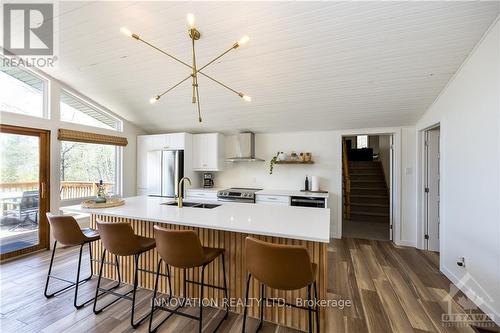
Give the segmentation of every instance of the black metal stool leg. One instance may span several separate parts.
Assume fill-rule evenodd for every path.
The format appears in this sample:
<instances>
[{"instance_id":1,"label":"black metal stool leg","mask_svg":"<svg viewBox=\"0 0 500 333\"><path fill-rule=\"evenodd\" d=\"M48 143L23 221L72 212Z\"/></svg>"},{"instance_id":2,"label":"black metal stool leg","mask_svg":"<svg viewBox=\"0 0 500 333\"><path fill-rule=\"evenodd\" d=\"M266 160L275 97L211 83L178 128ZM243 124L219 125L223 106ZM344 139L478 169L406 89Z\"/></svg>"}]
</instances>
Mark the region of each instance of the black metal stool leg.
<instances>
[{"instance_id":1,"label":"black metal stool leg","mask_svg":"<svg viewBox=\"0 0 500 333\"><path fill-rule=\"evenodd\" d=\"M245 333L245 329L247 316L248 306L246 303L248 302L249 287L250 283L251 275L249 272L247 280L245 298L244 311L243 318L242 333Z\"/></svg>"},{"instance_id":2,"label":"black metal stool leg","mask_svg":"<svg viewBox=\"0 0 500 333\"><path fill-rule=\"evenodd\" d=\"M77 304L78 292L79 283L81 266L82 253L84 244L83 243L80 247L78 265L77 270L76 281L74 299L74 307L78 309L84 306L85 304L86 303L79 305Z\"/></svg>"},{"instance_id":3,"label":"black metal stool leg","mask_svg":"<svg viewBox=\"0 0 500 333\"><path fill-rule=\"evenodd\" d=\"M119 260L117 255L115 255L115 260L117 272L118 280L118 284L121 284L121 276L120 271Z\"/></svg>"},{"instance_id":4,"label":"black metal stool leg","mask_svg":"<svg viewBox=\"0 0 500 333\"><path fill-rule=\"evenodd\" d=\"M90 272L90 277L94 276L93 275L93 264L92 266L93 256L91 242L88 243L89 251L89 256Z\"/></svg>"},{"instance_id":5,"label":"black metal stool leg","mask_svg":"<svg viewBox=\"0 0 500 333\"><path fill-rule=\"evenodd\" d=\"M204 273L205 269L206 265L202 266L201 275L200 297L200 305L199 324L199 333L202 333L203 323L202 321L203 317L203 300L204 292L203 294L204 288Z\"/></svg>"},{"instance_id":6,"label":"black metal stool leg","mask_svg":"<svg viewBox=\"0 0 500 333\"><path fill-rule=\"evenodd\" d=\"M156 276L155 281L155 285L152 300L152 305L150 314L149 329L148 328L149 333L156 332L159 327L166 321L176 313L171 311L161 322L157 324L155 328L152 328L152 324L154 311L161 309L164 309L163 305L155 306L154 300L155 300L158 288L159 275L160 275L162 259L160 258L157 268ZM168 299L170 300L172 297L172 293L170 277L170 270L169 265L166 265L167 269L167 275L169 288L169 292ZM174 311L179 309L183 305L178 305Z\"/></svg>"},{"instance_id":7,"label":"black metal stool leg","mask_svg":"<svg viewBox=\"0 0 500 333\"><path fill-rule=\"evenodd\" d=\"M173 294L171 282L170 268L168 264L166 265L168 278L169 295L169 299L171 298Z\"/></svg>"},{"instance_id":8,"label":"black metal stool leg","mask_svg":"<svg viewBox=\"0 0 500 333\"><path fill-rule=\"evenodd\" d=\"M319 333L320 331L320 308L318 305L317 285L317 284L316 280L314 283L314 292L315 304L316 328L316 332Z\"/></svg>"},{"instance_id":9,"label":"black metal stool leg","mask_svg":"<svg viewBox=\"0 0 500 333\"><path fill-rule=\"evenodd\" d=\"M51 275L52 267L54 259L55 252L57 244L57 241L54 242L54 243L50 261L49 268L47 275L46 283L44 293L45 297L49 298L55 295L55 293L51 294L52 295L47 294L50 276Z\"/></svg>"},{"instance_id":10,"label":"black metal stool leg","mask_svg":"<svg viewBox=\"0 0 500 333\"><path fill-rule=\"evenodd\" d=\"M102 256L101 259L101 263L99 271L98 280L96 288L96 293L94 299L93 298L94 302L93 310L95 314L99 314L100 313L106 308L118 301L121 298L118 298L106 305L100 309L97 309L97 302L99 297L107 293L109 293L116 294L111 291L113 290L119 287L120 287L121 283L120 278L116 285L106 289L100 288L100 283L101 283L103 267L105 262L105 258L106 250L103 250ZM115 255L116 263L116 268L119 273L119 262L116 256ZM133 291L130 291L125 294L126 295L128 294ZM101 291L101 293L98 292Z\"/></svg>"},{"instance_id":11,"label":"black metal stool leg","mask_svg":"<svg viewBox=\"0 0 500 333\"><path fill-rule=\"evenodd\" d=\"M263 323L264 306L265 292L265 288L264 284L261 284L260 289L260 317L259 324L257 328L256 332L258 332L262 329Z\"/></svg>"},{"instance_id":12,"label":"black metal stool leg","mask_svg":"<svg viewBox=\"0 0 500 333\"><path fill-rule=\"evenodd\" d=\"M181 304L184 306L188 297L187 288L187 272L185 268L183 270L183 290L184 296Z\"/></svg>"},{"instance_id":13,"label":"black metal stool leg","mask_svg":"<svg viewBox=\"0 0 500 333\"><path fill-rule=\"evenodd\" d=\"M313 332L312 323L312 309L310 305L308 305L308 319L309 329L309 333L311 333ZM310 301L312 300L311 295L311 285L308 285L307 290L307 297L308 301Z\"/></svg>"},{"instance_id":14,"label":"black metal stool leg","mask_svg":"<svg viewBox=\"0 0 500 333\"><path fill-rule=\"evenodd\" d=\"M152 329L153 315L155 308L155 304L156 296L158 288L158 284L161 266L162 261L161 257L158 262L156 275L154 289L152 297L150 317L148 330L150 333L156 331L156 327L153 331Z\"/></svg>"},{"instance_id":15,"label":"black metal stool leg","mask_svg":"<svg viewBox=\"0 0 500 333\"><path fill-rule=\"evenodd\" d=\"M141 318L136 322L134 322L135 305L136 301L136 294L138 286L139 264L139 259L141 254L134 255L135 259L135 266L134 281L132 295L132 299L131 320L131 325L133 328L137 328L142 322L148 318L150 314L148 313Z\"/></svg>"},{"instance_id":16,"label":"black metal stool leg","mask_svg":"<svg viewBox=\"0 0 500 333\"><path fill-rule=\"evenodd\" d=\"M97 304L98 296L102 274L105 258L106 250L104 249L102 253L101 260L101 262L99 270L98 279L97 283L95 296L94 301L93 310L94 314L96 314L100 313L103 309L97 310L96 309Z\"/></svg>"},{"instance_id":17,"label":"black metal stool leg","mask_svg":"<svg viewBox=\"0 0 500 333\"><path fill-rule=\"evenodd\" d=\"M225 257L223 252L221 257L222 263L223 276L224 290L224 294L226 305L226 313L224 317L224 319L227 319L229 312L229 301L227 285L226 277L225 262Z\"/></svg>"}]
</instances>

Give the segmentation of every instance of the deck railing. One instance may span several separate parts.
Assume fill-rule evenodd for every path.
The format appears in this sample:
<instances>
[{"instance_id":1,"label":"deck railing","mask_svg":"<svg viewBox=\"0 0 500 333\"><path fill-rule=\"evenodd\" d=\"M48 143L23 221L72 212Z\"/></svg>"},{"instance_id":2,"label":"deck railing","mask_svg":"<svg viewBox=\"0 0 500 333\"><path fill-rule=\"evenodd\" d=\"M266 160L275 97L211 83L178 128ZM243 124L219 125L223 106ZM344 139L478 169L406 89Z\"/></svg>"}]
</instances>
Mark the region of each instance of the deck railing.
<instances>
[{"instance_id":1,"label":"deck railing","mask_svg":"<svg viewBox=\"0 0 500 333\"><path fill-rule=\"evenodd\" d=\"M99 182L71 181L61 181L59 190L61 199L63 200L68 199L73 199L86 197L90 197L96 195ZM0 193L13 192L23 192L27 191L36 190L39 188L39 183L35 181L33 182L16 182L0 183ZM113 187L113 183L104 183L104 186L107 193Z\"/></svg>"}]
</instances>

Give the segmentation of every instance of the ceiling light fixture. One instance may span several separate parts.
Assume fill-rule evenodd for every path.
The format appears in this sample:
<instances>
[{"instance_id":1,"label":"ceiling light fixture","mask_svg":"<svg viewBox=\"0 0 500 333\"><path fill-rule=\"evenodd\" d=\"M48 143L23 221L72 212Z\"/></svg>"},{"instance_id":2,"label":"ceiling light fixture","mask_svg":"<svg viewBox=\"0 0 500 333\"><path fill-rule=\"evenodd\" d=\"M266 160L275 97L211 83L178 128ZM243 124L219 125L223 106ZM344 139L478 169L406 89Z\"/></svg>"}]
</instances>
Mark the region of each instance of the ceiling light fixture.
<instances>
[{"instance_id":1,"label":"ceiling light fixture","mask_svg":"<svg viewBox=\"0 0 500 333\"><path fill-rule=\"evenodd\" d=\"M185 78L167 90L151 98L149 101L152 104L156 103L163 96L181 84L190 79L192 80L192 103L197 105L199 123L202 122L198 83L198 76L199 74L218 84L239 96L245 101L249 102L251 101L251 97L230 87L201 71L221 58L232 50L236 49L249 41L249 37L245 35L228 49L206 64L197 68L195 46L195 41L199 40L202 34L195 28L195 16L190 12L187 16L187 21L189 29L188 34L192 42L192 64L187 63L170 54L148 42L143 39L138 35L123 27L119 30L125 35L138 40L176 61L189 68L191 73Z\"/></svg>"}]
</instances>

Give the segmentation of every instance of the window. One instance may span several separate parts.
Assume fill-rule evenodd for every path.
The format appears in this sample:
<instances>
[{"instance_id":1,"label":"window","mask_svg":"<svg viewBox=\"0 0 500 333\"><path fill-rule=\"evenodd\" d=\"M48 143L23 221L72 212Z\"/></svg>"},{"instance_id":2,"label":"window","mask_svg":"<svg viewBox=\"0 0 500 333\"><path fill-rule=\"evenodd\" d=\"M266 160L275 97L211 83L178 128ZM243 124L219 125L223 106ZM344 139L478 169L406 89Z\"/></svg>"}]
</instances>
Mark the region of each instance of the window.
<instances>
[{"instance_id":1,"label":"window","mask_svg":"<svg viewBox=\"0 0 500 333\"><path fill-rule=\"evenodd\" d=\"M115 130L121 130L121 123L119 120L87 102L68 92L62 90L60 96L60 110L61 120L64 121L91 126Z\"/></svg>"},{"instance_id":2,"label":"window","mask_svg":"<svg viewBox=\"0 0 500 333\"><path fill-rule=\"evenodd\" d=\"M117 187L117 178L118 152L120 148L116 146L65 141L61 141L60 182L61 180L60 196L62 200L90 197L96 195L97 186L102 179L108 195L118 194Z\"/></svg>"},{"instance_id":3,"label":"window","mask_svg":"<svg viewBox=\"0 0 500 333\"><path fill-rule=\"evenodd\" d=\"M46 87L46 81L35 75L27 71L17 67L9 67L0 65L0 111L10 112L39 117L45 117L44 106L44 102Z\"/></svg>"},{"instance_id":4,"label":"window","mask_svg":"<svg viewBox=\"0 0 500 333\"><path fill-rule=\"evenodd\" d=\"M357 136L357 149L368 148L368 136L366 135L359 135L361 136Z\"/></svg>"}]
</instances>

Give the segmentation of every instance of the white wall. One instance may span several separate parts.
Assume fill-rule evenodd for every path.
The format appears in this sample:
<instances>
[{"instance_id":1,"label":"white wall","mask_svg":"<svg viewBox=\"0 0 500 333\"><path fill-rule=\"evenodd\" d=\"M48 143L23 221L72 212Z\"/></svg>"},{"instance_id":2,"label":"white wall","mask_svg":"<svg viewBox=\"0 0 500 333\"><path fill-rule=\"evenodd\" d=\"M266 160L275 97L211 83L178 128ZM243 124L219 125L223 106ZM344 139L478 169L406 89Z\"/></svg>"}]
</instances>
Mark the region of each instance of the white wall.
<instances>
[{"instance_id":1,"label":"white wall","mask_svg":"<svg viewBox=\"0 0 500 333\"><path fill-rule=\"evenodd\" d=\"M401 218L400 245L413 246L417 246L417 183L416 178L417 172L416 131L414 127L404 127L401 132L401 143L402 147L401 156Z\"/></svg>"},{"instance_id":2,"label":"white wall","mask_svg":"<svg viewBox=\"0 0 500 333\"><path fill-rule=\"evenodd\" d=\"M303 189L305 176L315 175L320 177L320 189L330 191L330 198L328 204L331 211L331 237L340 237L340 200L342 191L341 186L341 137L346 134L342 131L320 131L316 132L297 132L256 134L256 156L265 159L265 162L240 163L226 163L226 170L215 175L215 187L253 187L271 189L279 189L298 190ZM414 174L402 176L401 200L401 219L404 223L399 231L399 244L415 246L416 242L415 201ZM387 133L395 131L402 134L402 150L406 155L414 157L408 161L403 162L402 166L408 168L415 169L415 130L411 128L392 128L390 129L368 129L348 131L354 133ZM269 160L279 151L311 152L315 163L311 165L276 165L273 174L269 174ZM226 157L235 156L236 136L226 136Z\"/></svg>"},{"instance_id":3,"label":"white wall","mask_svg":"<svg viewBox=\"0 0 500 333\"><path fill-rule=\"evenodd\" d=\"M51 131L50 164L50 208L52 212L56 212L61 205L59 196L60 180L60 142L57 138L57 132L59 128L64 128L97 133L128 137L128 145L122 149L121 157L123 162L122 177L123 181L122 186L122 192L123 196L133 196L136 192L136 136L143 133L136 126L122 119L115 114L112 114L123 121L123 132L120 132L60 121L59 104L59 95L60 87L67 89L72 89L55 79L40 72L36 72L49 80L49 101L50 119L40 118L5 112L0 112L0 122L4 124L44 129Z\"/></svg>"},{"instance_id":4,"label":"white wall","mask_svg":"<svg viewBox=\"0 0 500 333\"><path fill-rule=\"evenodd\" d=\"M265 162L237 163L227 163L225 171L215 174L215 183L216 187L253 187L271 189L299 190L304 188L305 177L313 175L318 176L320 181L320 189L331 191L328 205L331 210L331 236L336 229L336 217L334 213L338 210L337 204L338 192L333 190L338 179L339 161L340 156L337 149L340 145L340 137L335 132L329 131L317 132L302 132L280 133L256 134L256 156L266 160ZM315 163L311 165L275 165L273 175L269 175L269 165L272 158L278 151L291 152L310 152ZM225 157L235 156L236 136L225 136Z\"/></svg>"},{"instance_id":5,"label":"white wall","mask_svg":"<svg viewBox=\"0 0 500 333\"><path fill-rule=\"evenodd\" d=\"M464 291L475 293L486 301L481 307L485 312L495 312L497 324L500 323L500 139L500 103L499 99L500 85L500 25L497 21L476 48L435 102L418 122L419 138L422 130L437 123L441 125L441 218L440 235L441 269L447 277L455 283L469 272L474 280L467 281ZM465 257L466 265L464 269L455 264L460 256ZM419 139L419 152L423 151ZM423 220L420 212L419 221ZM420 175L419 184L423 181Z\"/></svg>"}]
</instances>

